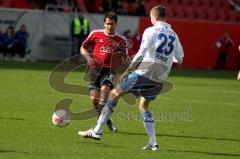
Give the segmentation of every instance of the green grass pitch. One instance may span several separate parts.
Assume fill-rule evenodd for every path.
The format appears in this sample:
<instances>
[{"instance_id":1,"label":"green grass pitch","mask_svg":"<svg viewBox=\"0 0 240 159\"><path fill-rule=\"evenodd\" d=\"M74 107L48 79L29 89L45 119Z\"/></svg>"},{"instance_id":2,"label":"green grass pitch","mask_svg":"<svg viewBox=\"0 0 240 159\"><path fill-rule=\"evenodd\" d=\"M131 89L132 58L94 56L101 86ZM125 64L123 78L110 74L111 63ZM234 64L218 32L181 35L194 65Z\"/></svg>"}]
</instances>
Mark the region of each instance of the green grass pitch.
<instances>
[{"instance_id":1,"label":"green grass pitch","mask_svg":"<svg viewBox=\"0 0 240 159\"><path fill-rule=\"evenodd\" d=\"M49 86L48 80L51 72L55 64L38 63L34 64L25 64L9 62L0 62L0 159L104 159L120 159L124 158L133 159L153 158L166 159L233 159L240 158L240 83L236 80L237 72L197 70L188 70L174 69L171 73L169 79L175 86L170 92L161 95L152 103L150 108L152 112L155 112L157 119L155 123L157 138L161 150L156 152L144 151L140 149L147 143L147 137L141 121L138 115L138 108L137 104L130 106L121 100L113 116L113 118L119 129L119 133L110 133L106 127L103 137L100 141L96 141L82 138L77 135L77 131L91 128L95 123L97 118L81 121L73 121L65 128L58 128L53 125L51 121L51 117L53 113L55 104L60 100L68 97L74 100L71 107L71 111L78 112L86 110L92 107L88 96L76 94L68 94L56 91ZM83 74L80 70L76 70L68 75L64 82L69 83L87 85L83 78Z\"/></svg>"}]
</instances>

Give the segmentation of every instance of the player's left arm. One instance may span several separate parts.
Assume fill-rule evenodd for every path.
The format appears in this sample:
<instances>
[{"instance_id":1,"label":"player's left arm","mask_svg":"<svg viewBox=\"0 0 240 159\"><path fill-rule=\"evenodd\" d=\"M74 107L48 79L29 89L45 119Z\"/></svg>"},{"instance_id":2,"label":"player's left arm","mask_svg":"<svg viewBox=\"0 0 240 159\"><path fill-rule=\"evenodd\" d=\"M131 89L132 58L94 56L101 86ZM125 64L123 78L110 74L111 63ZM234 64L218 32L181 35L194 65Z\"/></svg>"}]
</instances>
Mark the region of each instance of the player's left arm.
<instances>
[{"instance_id":1,"label":"player's left arm","mask_svg":"<svg viewBox=\"0 0 240 159\"><path fill-rule=\"evenodd\" d=\"M183 61L184 53L183 48L179 39L177 35L176 36L176 49L174 53L173 62L181 64Z\"/></svg>"}]
</instances>

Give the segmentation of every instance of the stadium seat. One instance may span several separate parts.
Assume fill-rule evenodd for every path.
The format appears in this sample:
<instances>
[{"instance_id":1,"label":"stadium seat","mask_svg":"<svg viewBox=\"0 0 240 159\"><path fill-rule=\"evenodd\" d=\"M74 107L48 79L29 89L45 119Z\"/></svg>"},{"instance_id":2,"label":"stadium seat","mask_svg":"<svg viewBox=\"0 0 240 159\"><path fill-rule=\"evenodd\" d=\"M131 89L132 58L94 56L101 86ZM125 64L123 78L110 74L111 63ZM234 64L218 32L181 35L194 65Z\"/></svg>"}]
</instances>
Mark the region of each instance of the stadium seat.
<instances>
[{"instance_id":1,"label":"stadium seat","mask_svg":"<svg viewBox=\"0 0 240 159\"><path fill-rule=\"evenodd\" d=\"M190 6L191 2L191 0L180 0L180 5L185 6L183 7L187 7Z\"/></svg>"},{"instance_id":2,"label":"stadium seat","mask_svg":"<svg viewBox=\"0 0 240 159\"><path fill-rule=\"evenodd\" d=\"M227 17L226 11L223 9L219 9L215 10L217 11L217 19L220 21L226 21Z\"/></svg>"},{"instance_id":3,"label":"stadium seat","mask_svg":"<svg viewBox=\"0 0 240 159\"><path fill-rule=\"evenodd\" d=\"M130 3L128 4L129 8L128 6L128 12L133 15L136 14L137 4L138 3Z\"/></svg>"},{"instance_id":4,"label":"stadium seat","mask_svg":"<svg viewBox=\"0 0 240 159\"><path fill-rule=\"evenodd\" d=\"M206 13L204 9L200 7L196 7L198 8L195 8L196 16L197 19L201 20L205 20L207 17Z\"/></svg>"},{"instance_id":5,"label":"stadium seat","mask_svg":"<svg viewBox=\"0 0 240 159\"><path fill-rule=\"evenodd\" d=\"M231 10L229 10L227 14L227 20L231 22L236 22L240 19L239 18L238 12Z\"/></svg>"},{"instance_id":6,"label":"stadium seat","mask_svg":"<svg viewBox=\"0 0 240 159\"><path fill-rule=\"evenodd\" d=\"M196 18L196 14L195 9L194 7L187 7L185 8L184 9L185 15L187 19L195 19Z\"/></svg>"},{"instance_id":7,"label":"stadium seat","mask_svg":"<svg viewBox=\"0 0 240 159\"><path fill-rule=\"evenodd\" d=\"M174 17L179 18L185 18L184 10L182 6L173 6Z\"/></svg>"},{"instance_id":8,"label":"stadium seat","mask_svg":"<svg viewBox=\"0 0 240 159\"><path fill-rule=\"evenodd\" d=\"M160 0L144 0L145 8L148 15L150 10L150 9L155 6L160 4Z\"/></svg>"},{"instance_id":9,"label":"stadium seat","mask_svg":"<svg viewBox=\"0 0 240 159\"><path fill-rule=\"evenodd\" d=\"M206 9L211 7L212 6L212 2L208 0L201 0L201 7L206 8Z\"/></svg>"},{"instance_id":10,"label":"stadium seat","mask_svg":"<svg viewBox=\"0 0 240 159\"><path fill-rule=\"evenodd\" d=\"M168 6L170 2L168 1L170 0L160 0L160 4L166 6Z\"/></svg>"},{"instance_id":11,"label":"stadium seat","mask_svg":"<svg viewBox=\"0 0 240 159\"><path fill-rule=\"evenodd\" d=\"M15 0L14 7L17 8L30 9L32 8L31 4L26 0L17 0L16 2Z\"/></svg>"},{"instance_id":12,"label":"stadium seat","mask_svg":"<svg viewBox=\"0 0 240 159\"><path fill-rule=\"evenodd\" d=\"M172 8L169 4L167 7L167 12L168 18L174 18L174 13Z\"/></svg>"},{"instance_id":13,"label":"stadium seat","mask_svg":"<svg viewBox=\"0 0 240 159\"><path fill-rule=\"evenodd\" d=\"M199 0L190 0L190 3L191 7L197 7L201 6L201 1Z\"/></svg>"},{"instance_id":14,"label":"stadium seat","mask_svg":"<svg viewBox=\"0 0 240 159\"><path fill-rule=\"evenodd\" d=\"M206 9L206 13L208 21L209 20L216 20L217 19L217 15L215 9L211 8L207 8L209 9Z\"/></svg>"},{"instance_id":15,"label":"stadium seat","mask_svg":"<svg viewBox=\"0 0 240 159\"><path fill-rule=\"evenodd\" d=\"M84 0L77 0L78 4L79 4L79 8L84 12L88 11L87 10L87 8Z\"/></svg>"},{"instance_id":16,"label":"stadium seat","mask_svg":"<svg viewBox=\"0 0 240 159\"><path fill-rule=\"evenodd\" d=\"M226 0L220 0L220 7L226 10L232 9L231 8L231 7L230 3Z\"/></svg>"},{"instance_id":17,"label":"stadium seat","mask_svg":"<svg viewBox=\"0 0 240 159\"><path fill-rule=\"evenodd\" d=\"M220 8L221 4L220 0L211 0L212 6L215 8Z\"/></svg>"},{"instance_id":18,"label":"stadium seat","mask_svg":"<svg viewBox=\"0 0 240 159\"><path fill-rule=\"evenodd\" d=\"M11 2L8 0L1 0L1 7L11 7Z\"/></svg>"},{"instance_id":19,"label":"stadium seat","mask_svg":"<svg viewBox=\"0 0 240 159\"><path fill-rule=\"evenodd\" d=\"M171 0L170 6L171 5L174 7L181 5L181 0Z\"/></svg>"}]
</instances>

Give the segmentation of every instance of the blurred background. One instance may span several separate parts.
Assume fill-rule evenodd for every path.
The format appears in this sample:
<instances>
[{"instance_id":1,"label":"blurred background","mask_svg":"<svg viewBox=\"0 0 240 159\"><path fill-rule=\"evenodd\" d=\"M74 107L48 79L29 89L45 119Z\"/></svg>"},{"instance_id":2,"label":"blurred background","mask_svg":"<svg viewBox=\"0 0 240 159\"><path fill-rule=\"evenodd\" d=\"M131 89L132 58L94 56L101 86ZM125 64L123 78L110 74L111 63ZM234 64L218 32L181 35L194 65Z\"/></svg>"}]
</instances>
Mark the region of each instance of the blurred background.
<instances>
[{"instance_id":1,"label":"blurred background","mask_svg":"<svg viewBox=\"0 0 240 159\"><path fill-rule=\"evenodd\" d=\"M0 19L1 53L0 57L1 61L9 61L13 60L23 62L52 61L56 62L61 61L71 56L73 44L71 29L72 21L77 17L80 10L89 23L89 30L98 29L103 28L103 17L105 12L113 10L119 14L119 19L117 31L133 41L133 45L130 49L131 55L134 55L137 51L141 41L141 36L145 28L151 25L149 18L149 11L153 6L161 4L167 7L168 11L168 21L177 33L182 43L185 53L184 64L177 66L183 68L206 69L211 69L238 70L240 67L240 54L238 48L240 41L240 0L37 0L0 0ZM25 25L25 33L17 33ZM4 36L5 32L9 32L10 39Z\"/></svg>"}]
</instances>

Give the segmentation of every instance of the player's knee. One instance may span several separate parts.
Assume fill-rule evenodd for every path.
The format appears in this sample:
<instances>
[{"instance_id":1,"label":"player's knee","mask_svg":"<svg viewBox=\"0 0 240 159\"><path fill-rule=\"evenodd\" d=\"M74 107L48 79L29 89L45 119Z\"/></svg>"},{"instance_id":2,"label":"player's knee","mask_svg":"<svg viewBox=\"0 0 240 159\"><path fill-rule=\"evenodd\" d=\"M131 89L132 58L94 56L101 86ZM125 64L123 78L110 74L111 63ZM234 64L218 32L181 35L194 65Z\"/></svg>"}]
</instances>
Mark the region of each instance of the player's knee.
<instances>
[{"instance_id":1,"label":"player's knee","mask_svg":"<svg viewBox=\"0 0 240 159\"><path fill-rule=\"evenodd\" d=\"M104 84L101 88L101 91L108 92L111 90L109 86L105 85Z\"/></svg>"},{"instance_id":2,"label":"player's knee","mask_svg":"<svg viewBox=\"0 0 240 159\"><path fill-rule=\"evenodd\" d=\"M112 99L119 98L120 97L120 93L117 89L113 89L110 94L110 96Z\"/></svg>"},{"instance_id":3,"label":"player's knee","mask_svg":"<svg viewBox=\"0 0 240 159\"><path fill-rule=\"evenodd\" d=\"M98 105L99 101L99 99L95 97L91 96L91 99L94 106Z\"/></svg>"}]
</instances>

